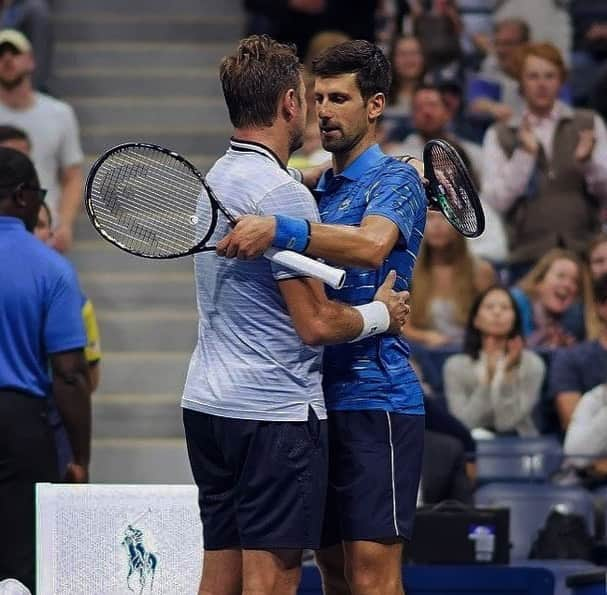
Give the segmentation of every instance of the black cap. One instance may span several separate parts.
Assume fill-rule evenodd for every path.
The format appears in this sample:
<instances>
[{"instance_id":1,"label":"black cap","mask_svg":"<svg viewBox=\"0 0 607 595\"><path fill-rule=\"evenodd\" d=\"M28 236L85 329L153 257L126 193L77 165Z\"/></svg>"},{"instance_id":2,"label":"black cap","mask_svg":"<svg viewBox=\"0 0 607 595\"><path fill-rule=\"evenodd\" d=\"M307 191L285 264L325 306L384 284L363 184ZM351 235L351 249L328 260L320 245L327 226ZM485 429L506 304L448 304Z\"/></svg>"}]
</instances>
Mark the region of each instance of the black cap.
<instances>
[{"instance_id":1,"label":"black cap","mask_svg":"<svg viewBox=\"0 0 607 595\"><path fill-rule=\"evenodd\" d=\"M601 303L607 301L607 273L597 278L593 283L593 292L595 301Z\"/></svg>"},{"instance_id":2,"label":"black cap","mask_svg":"<svg viewBox=\"0 0 607 595\"><path fill-rule=\"evenodd\" d=\"M32 182L38 183L38 177L34 165L27 155L14 149L4 147L0 147L0 189L15 188L20 184L30 183Z\"/></svg>"}]
</instances>

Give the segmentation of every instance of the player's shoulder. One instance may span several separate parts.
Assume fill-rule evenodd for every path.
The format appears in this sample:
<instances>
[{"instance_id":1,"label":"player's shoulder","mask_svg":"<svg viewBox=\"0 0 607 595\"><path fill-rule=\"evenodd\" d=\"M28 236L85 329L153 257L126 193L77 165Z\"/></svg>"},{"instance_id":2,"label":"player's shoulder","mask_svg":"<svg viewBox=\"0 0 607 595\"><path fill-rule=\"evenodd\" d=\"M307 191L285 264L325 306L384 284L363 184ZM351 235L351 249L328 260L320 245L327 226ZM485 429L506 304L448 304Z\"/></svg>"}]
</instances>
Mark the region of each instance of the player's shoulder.
<instances>
[{"instance_id":1,"label":"player's shoulder","mask_svg":"<svg viewBox=\"0 0 607 595\"><path fill-rule=\"evenodd\" d=\"M378 163L374 169L375 176L383 182L388 182L392 183L405 184L409 183L421 186L421 179L416 169L411 165L395 157L386 154L383 159Z\"/></svg>"}]
</instances>

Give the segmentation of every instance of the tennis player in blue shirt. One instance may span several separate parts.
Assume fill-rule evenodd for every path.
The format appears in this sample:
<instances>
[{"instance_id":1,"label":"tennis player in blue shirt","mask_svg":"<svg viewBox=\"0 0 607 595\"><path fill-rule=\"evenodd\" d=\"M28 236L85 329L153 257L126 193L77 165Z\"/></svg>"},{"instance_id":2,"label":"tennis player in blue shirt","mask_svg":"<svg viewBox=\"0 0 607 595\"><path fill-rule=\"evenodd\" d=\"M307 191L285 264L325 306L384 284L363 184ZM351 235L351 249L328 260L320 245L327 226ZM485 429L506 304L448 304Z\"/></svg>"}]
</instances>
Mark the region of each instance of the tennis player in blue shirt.
<instances>
[{"instance_id":1,"label":"tennis player in blue shirt","mask_svg":"<svg viewBox=\"0 0 607 595\"><path fill-rule=\"evenodd\" d=\"M349 41L327 50L314 63L316 108L323 147L333 154L332 167L322 176L316 188L322 224L280 215L271 217L246 217L217 245L220 255L253 258L273 244L347 266L346 285L339 291L328 290L332 298L355 306L369 301L389 269L397 270L397 289L408 288L425 226L427 203L421 180L414 167L382 153L375 141L377 122L383 111L390 83L390 65L379 48L365 41ZM393 595L403 594L401 574L403 543L411 537L422 458L424 423L423 391L409 363L409 348L403 338L382 334L354 343L325 347L323 390L329 415L330 471L323 548L317 555L326 594Z\"/></svg>"}]
</instances>

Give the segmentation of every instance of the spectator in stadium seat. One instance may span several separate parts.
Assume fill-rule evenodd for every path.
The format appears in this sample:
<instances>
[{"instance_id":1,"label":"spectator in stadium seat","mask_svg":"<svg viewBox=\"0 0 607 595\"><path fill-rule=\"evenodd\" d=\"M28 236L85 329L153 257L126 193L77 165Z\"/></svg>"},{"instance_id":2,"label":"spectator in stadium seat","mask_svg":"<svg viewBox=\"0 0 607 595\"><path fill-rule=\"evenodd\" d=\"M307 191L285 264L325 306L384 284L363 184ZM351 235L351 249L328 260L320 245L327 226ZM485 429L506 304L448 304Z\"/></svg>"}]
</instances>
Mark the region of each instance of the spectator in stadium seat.
<instances>
[{"instance_id":1,"label":"spectator in stadium seat","mask_svg":"<svg viewBox=\"0 0 607 595\"><path fill-rule=\"evenodd\" d=\"M512 282L520 277L550 248L561 246L583 253L589 235L598 230L600 201L607 202L607 132L601 118L589 110L573 110L557 99L559 89L566 76L566 69L559 51L551 44L527 44L520 54L519 79L525 103L525 111L522 117L515 116L507 122L495 124L488 130L484 140L482 193L484 200L505 216L509 239Z\"/></svg>"},{"instance_id":2,"label":"spectator in stadium seat","mask_svg":"<svg viewBox=\"0 0 607 595\"><path fill-rule=\"evenodd\" d=\"M480 72L469 81L468 92L469 112L474 115L498 121L507 121L516 113L521 113L524 105L519 90L519 84L516 78L516 53L523 45L529 41L529 28L526 22L520 19L508 19L496 23L494 27L493 42L493 52L488 55L483 62Z\"/></svg>"},{"instance_id":3,"label":"spectator in stadium seat","mask_svg":"<svg viewBox=\"0 0 607 595\"><path fill-rule=\"evenodd\" d=\"M464 353L452 356L447 360L444 370L445 393L450 411L470 429L482 428L499 433L535 436L538 432L532 418L532 412L539 399L545 372L545 366L541 357L524 347L521 316L515 301L507 289L495 285L479 295L470 311L464 341Z\"/></svg>"},{"instance_id":4,"label":"spectator in stadium seat","mask_svg":"<svg viewBox=\"0 0 607 595\"><path fill-rule=\"evenodd\" d=\"M465 323L475 296L495 282L495 273L492 266L487 262L472 256L465 238L453 229L441 213L429 210L423 242L413 276L411 299L411 315L405 330L407 338L426 347L432 348L461 343L464 333Z\"/></svg>"},{"instance_id":5,"label":"spectator in stadium seat","mask_svg":"<svg viewBox=\"0 0 607 595\"><path fill-rule=\"evenodd\" d=\"M603 232L594 237L589 246L588 257L591 278L595 280L607 273L607 233Z\"/></svg>"},{"instance_id":6,"label":"spectator in stadium seat","mask_svg":"<svg viewBox=\"0 0 607 595\"><path fill-rule=\"evenodd\" d=\"M41 93L35 92L32 83L34 64L30 43L20 32L4 29L0 34L0 124L9 124L23 129L32 141L32 159L40 176L41 182L49 190L47 200L57 226L54 231L54 245L61 252L68 251L72 243L73 225L80 210L83 181L82 163L83 157L79 139L78 125L72 108L63 102Z\"/></svg>"},{"instance_id":7,"label":"spectator in stadium seat","mask_svg":"<svg viewBox=\"0 0 607 595\"><path fill-rule=\"evenodd\" d=\"M460 34L462 30L462 24L457 5L454 0L431 0L428 7L424 6L425 3L419 0L410 1L413 34L419 39L423 52L427 71L444 79L457 79L461 74L461 65L462 51L460 43Z\"/></svg>"},{"instance_id":8,"label":"spectator in stadium seat","mask_svg":"<svg viewBox=\"0 0 607 595\"><path fill-rule=\"evenodd\" d=\"M451 115L444 97L438 85L422 84L416 88L412 98L412 116L413 130L402 143L389 145L386 149L392 155L409 154L417 157L421 157L426 142L432 139L445 139L454 146L464 162L471 171L473 177L477 180L482 164L482 156L480 146L458 137L450 129Z\"/></svg>"},{"instance_id":9,"label":"spectator in stadium seat","mask_svg":"<svg viewBox=\"0 0 607 595\"><path fill-rule=\"evenodd\" d=\"M589 277L585 266L575 253L562 249L555 248L546 253L518 284L512 291L521 312L523 335L531 347L557 348L569 346L596 333L596 327L592 313L592 292Z\"/></svg>"},{"instance_id":10,"label":"spectator in stadium seat","mask_svg":"<svg viewBox=\"0 0 607 595\"><path fill-rule=\"evenodd\" d=\"M387 135L390 140L402 140L412 131L412 104L415 91L419 85L423 82L425 73L425 66L422 48L418 39L412 35L403 35L397 37L393 42L389 57L392 69L392 83L390 93L387 99L387 107L384 113L383 125L386 127Z\"/></svg>"},{"instance_id":11,"label":"spectator in stadium seat","mask_svg":"<svg viewBox=\"0 0 607 595\"><path fill-rule=\"evenodd\" d=\"M68 468L68 481L87 482L90 451L90 395L86 363L83 350L86 340L80 314L80 293L75 273L65 260L32 235L44 191L40 187L34 166L27 156L13 149L0 148L0 299L0 326L2 333L0 344L0 525L2 532L0 543L0 580L14 577L34 591L35 533L35 483L59 480L52 432L47 420L47 399L52 392L67 428L75 458ZM52 371L52 385L47 371L49 358Z\"/></svg>"},{"instance_id":12,"label":"spectator in stadium seat","mask_svg":"<svg viewBox=\"0 0 607 595\"><path fill-rule=\"evenodd\" d=\"M36 67L33 76L33 83L35 88L43 92L48 92L48 88L51 72L53 48L53 41L51 17L48 0L0 0L0 29L15 29L21 32L31 42L36 63Z\"/></svg>"},{"instance_id":13,"label":"spectator in stadium seat","mask_svg":"<svg viewBox=\"0 0 607 595\"><path fill-rule=\"evenodd\" d=\"M577 405L583 395L595 387L605 382L607 378L607 272L593 282L594 305L599 319L599 331L596 337L555 353L550 368L549 395L553 400L563 431L568 428Z\"/></svg>"}]
</instances>

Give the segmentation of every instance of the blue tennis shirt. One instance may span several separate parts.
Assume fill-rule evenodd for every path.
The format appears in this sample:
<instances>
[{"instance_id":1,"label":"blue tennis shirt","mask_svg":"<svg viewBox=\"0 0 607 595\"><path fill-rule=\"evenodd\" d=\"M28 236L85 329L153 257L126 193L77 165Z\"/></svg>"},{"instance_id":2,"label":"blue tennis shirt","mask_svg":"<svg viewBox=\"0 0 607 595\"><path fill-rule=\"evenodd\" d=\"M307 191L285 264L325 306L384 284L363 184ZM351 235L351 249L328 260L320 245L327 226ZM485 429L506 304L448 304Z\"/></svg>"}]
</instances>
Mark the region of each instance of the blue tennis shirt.
<instances>
[{"instance_id":1,"label":"blue tennis shirt","mask_svg":"<svg viewBox=\"0 0 607 595\"><path fill-rule=\"evenodd\" d=\"M327 288L328 295L333 299L355 306L370 302L390 270L394 269L397 273L396 290L409 288L426 221L427 202L420 178L413 167L385 154L375 145L368 149L337 176L330 169L322 176L316 189L319 200L319 212L323 223L357 226L369 215L385 216L398 227L400 234L398 243L379 269L346 268L347 274L344 286L340 291ZM327 410L360 410L375 409L410 414L424 414L423 393L418 380L409 363L409 347L403 338L385 334L375 336L353 343L325 347L323 385Z\"/></svg>"},{"instance_id":2,"label":"blue tennis shirt","mask_svg":"<svg viewBox=\"0 0 607 595\"><path fill-rule=\"evenodd\" d=\"M48 370L48 355L85 347L86 342L81 313L81 294L75 272L68 261L41 242L25 229L23 222L16 218L0 216L0 389L17 390L38 397L47 397L51 388Z\"/></svg>"}]
</instances>

